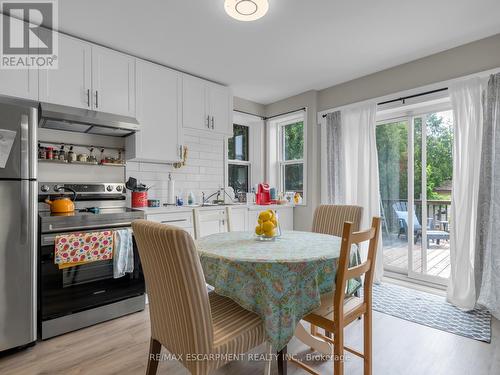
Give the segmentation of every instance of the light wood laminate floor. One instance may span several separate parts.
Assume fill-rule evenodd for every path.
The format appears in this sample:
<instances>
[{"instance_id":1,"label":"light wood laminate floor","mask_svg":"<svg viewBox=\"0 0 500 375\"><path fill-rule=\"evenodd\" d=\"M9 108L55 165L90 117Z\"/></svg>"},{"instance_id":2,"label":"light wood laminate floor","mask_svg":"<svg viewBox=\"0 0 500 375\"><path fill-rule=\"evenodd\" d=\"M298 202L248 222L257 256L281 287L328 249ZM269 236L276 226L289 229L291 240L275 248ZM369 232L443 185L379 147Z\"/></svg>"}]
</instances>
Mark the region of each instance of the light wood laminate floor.
<instances>
[{"instance_id":1,"label":"light wood laminate floor","mask_svg":"<svg viewBox=\"0 0 500 375\"><path fill-rule=\"evenodd\" d=\"M109 374L132 375L145 374L149 335L149 319L147 310L42 342L33 347L11 355L0 357L0 375L33 375L37 374L57 375L105 375ZM414 374L451 375L500 375L500 322L494 319L492 343L488 344L458 336L392 317L378 312L374 312L374 375L410 375ZM241 361L231 363L220 369L216 374L263 374L264 362L247 362ZM357 321L347 328L346 335L346 345L362 349L362 321ZM160 363L158 374L189 374L180 364L174 361ZM349 355L346 365L346 374L362 374L362 360ZM311 352L294 338L289 346L289 353L299 353L302 357ZM332 362L313 361L308 363L325 374L333 374ZM289 374L306 374L289 362L288 367ZM272 367L273 374L278 374L275 361ZM264 346L255 349L256 352L265 352Z\"/></svg>"}]
</instances>

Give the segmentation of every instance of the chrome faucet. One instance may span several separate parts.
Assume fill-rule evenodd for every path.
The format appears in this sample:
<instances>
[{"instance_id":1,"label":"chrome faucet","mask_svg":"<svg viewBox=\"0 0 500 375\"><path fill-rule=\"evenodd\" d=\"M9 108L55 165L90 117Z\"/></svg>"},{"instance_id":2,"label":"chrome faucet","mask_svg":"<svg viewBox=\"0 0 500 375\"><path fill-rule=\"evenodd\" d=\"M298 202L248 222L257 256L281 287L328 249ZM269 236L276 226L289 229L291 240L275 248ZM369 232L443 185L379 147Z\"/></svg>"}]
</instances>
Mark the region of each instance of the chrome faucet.
<instances>
[{"instance_id":1,"label":"chrome faucet","mask_svg":"<svg viewBox=\"0 0 500 375\"><path fill-rule=\"evenodd\" d=\"M222 200L221 199L221 194L224 194L224 196L228 196L231 200L232 203L232 199L229 195L225 190L225 188L221 187L223 188L220 188L216 191L210 195L206 198L205 197L205 192L202 192L202 206L209 202L210 199L216 195L217 196L215 202L221 204L220 202L224 201Z\"/></svg>"},{"instance_id":2,"label":"chrome faucet","mask_svg":"<svg viewBox=\"0 0 500 375\"><path fill-rule=\"evenodd\" d=\"M205 192L202 192L202 206L204 206L213 196L217 195L217 200L219 200L220 194L220 190L217 190L217 191L213 193L206 198L205 197Z\"/></svg>"}]
</instances>

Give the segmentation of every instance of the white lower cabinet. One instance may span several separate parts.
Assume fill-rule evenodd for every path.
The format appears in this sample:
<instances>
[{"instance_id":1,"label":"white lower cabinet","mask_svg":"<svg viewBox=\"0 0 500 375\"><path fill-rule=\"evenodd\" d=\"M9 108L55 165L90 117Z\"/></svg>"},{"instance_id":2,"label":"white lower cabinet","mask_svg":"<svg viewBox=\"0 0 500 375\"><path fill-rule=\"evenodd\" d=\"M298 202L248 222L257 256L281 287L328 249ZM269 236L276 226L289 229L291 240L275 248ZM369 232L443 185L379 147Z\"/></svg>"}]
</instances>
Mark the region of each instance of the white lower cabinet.
<instances>
[{"instance_id":1,"label":"white lower cabinet","mask_svg":"<svg viewBox=\"0 0 500 375\"><path fill-rule=\"evenodd\" d=\"M147 214L147 220L153 221L159 223L173 226L181 228L185 230L193 236L194 236L193 223L192 216L192 212L181 212L179 213L174 213L152 214Z\"/></svg>"},{"instance_id":2,"label":"white lower cabinet","mask_svg":"<svg viewBox=\"0 0 500 375\"><path fill-rule=\"evenodd\" d=\"M248 210L245 208L233 208L231 211L231 230L234 231L245 231L250 229L252 228L248 228L247 221L248 217L247 212Z\"/></svg>"},{"instance_id":3,"label":"white lower cabinet","mask_svg":"<svg viewBox=\"0 0 500 375\"><path fill-rule=\"evenodd\" d=\"M225 210L220 209L208 210L203 210L199 211L199 226L200 224L199 232L199 236L202 237L217 233L221 233L226 231L226 225L225 221L226 219Z\"/></svg>"},{"instance_id":4,"label":"white lower cabinet","mask_svg":"<svg viewBox=\"0 0 500 375\"><path fill-rule=\"evenodd\" d=\"M226 213L225 209L217 208L212 209L203 209L199 211L200 238L202 237L217 233L221 233L226 231ZM232 207L231 212L231 231L253 231L256 225L259 212L269 208L265 207L260 208L243 206ZM182 228L188 232L194 237L193 211L159 213L147 213L147 220ZM293 230L293 207L271 207L277 212L282 230Z\"/></svg>"},{"instance_id":5,"label":"white lower cabinet","mask_svg":"<svg viewBox=\"0 0 500 375\"><path fill-rule=\"evenodd\" d=\"M294 229L294 227L293 208L289 207L285 208L280 208L276 210L279 218L280 225L282 230L286 230L290 231Z\"/></svg>"}]
</instances>

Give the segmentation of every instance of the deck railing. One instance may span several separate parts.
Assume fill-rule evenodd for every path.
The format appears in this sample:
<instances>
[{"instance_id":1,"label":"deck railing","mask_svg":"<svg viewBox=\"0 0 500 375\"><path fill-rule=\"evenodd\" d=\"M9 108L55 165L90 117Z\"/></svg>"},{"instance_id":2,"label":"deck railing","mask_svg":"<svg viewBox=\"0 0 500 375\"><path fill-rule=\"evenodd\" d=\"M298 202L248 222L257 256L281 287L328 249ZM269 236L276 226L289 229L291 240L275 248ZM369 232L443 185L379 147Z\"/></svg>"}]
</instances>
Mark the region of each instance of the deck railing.
<instances>
[{"instance_id":1,"label":"deck railing","mask_svg":"<svg viewBox=\"0 0 500 375\"><path fill-rule=\"evenodd\" d=\"M446 225L450 220L450 214L451 200L427 200L427 217L434 220L428 220L422 221L422 200L414 200L416 215L421 225L426 222L434 227L431 229L439 229L448 230L448 225ZM393 207L394 203L403 202L407 203L407 200L399 199L395 200L382 200L382 206L383 212L381 213L386 222L382 225L387 225L387 229L383 226L383 234L389 233L399 233L399 222Z\"/></svg>"}]
</instances>

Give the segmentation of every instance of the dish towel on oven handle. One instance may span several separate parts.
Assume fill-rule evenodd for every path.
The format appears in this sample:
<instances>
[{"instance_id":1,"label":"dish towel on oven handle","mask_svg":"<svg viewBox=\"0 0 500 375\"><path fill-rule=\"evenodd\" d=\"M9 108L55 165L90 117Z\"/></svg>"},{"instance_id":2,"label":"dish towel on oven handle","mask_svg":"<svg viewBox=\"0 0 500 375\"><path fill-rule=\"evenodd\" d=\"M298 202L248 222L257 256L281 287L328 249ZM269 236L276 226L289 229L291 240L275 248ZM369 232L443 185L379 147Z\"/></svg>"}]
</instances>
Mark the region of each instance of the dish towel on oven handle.
<instances>
[{"instance_id":1,"label":"dish towel on oven handle","mask_svg":"<svg viewBox=\"0 0 500 375\"><path fill-rule=\"evenodd\" d=\"M113 266L113 274L114 278L119 278L125 276L126 273L132 273L134 270L134 261L133 246L132 231L129 227L124 229L119 229L114 231L114 243Z\"/></svg>"},{"instance_id":2,"label":"dish towel on oven handle","mask_svg":"<svg viewBox=\"0 0 500 375\"><path fill-rule=\"evenodd\" d=\"M56 236L55 243L55 252L54 263L61 269L77 266L92 262L112 259L113 255L113 231L101 231L99 232L82 232L60 235Z\"/></svg>"}]
</instances>

